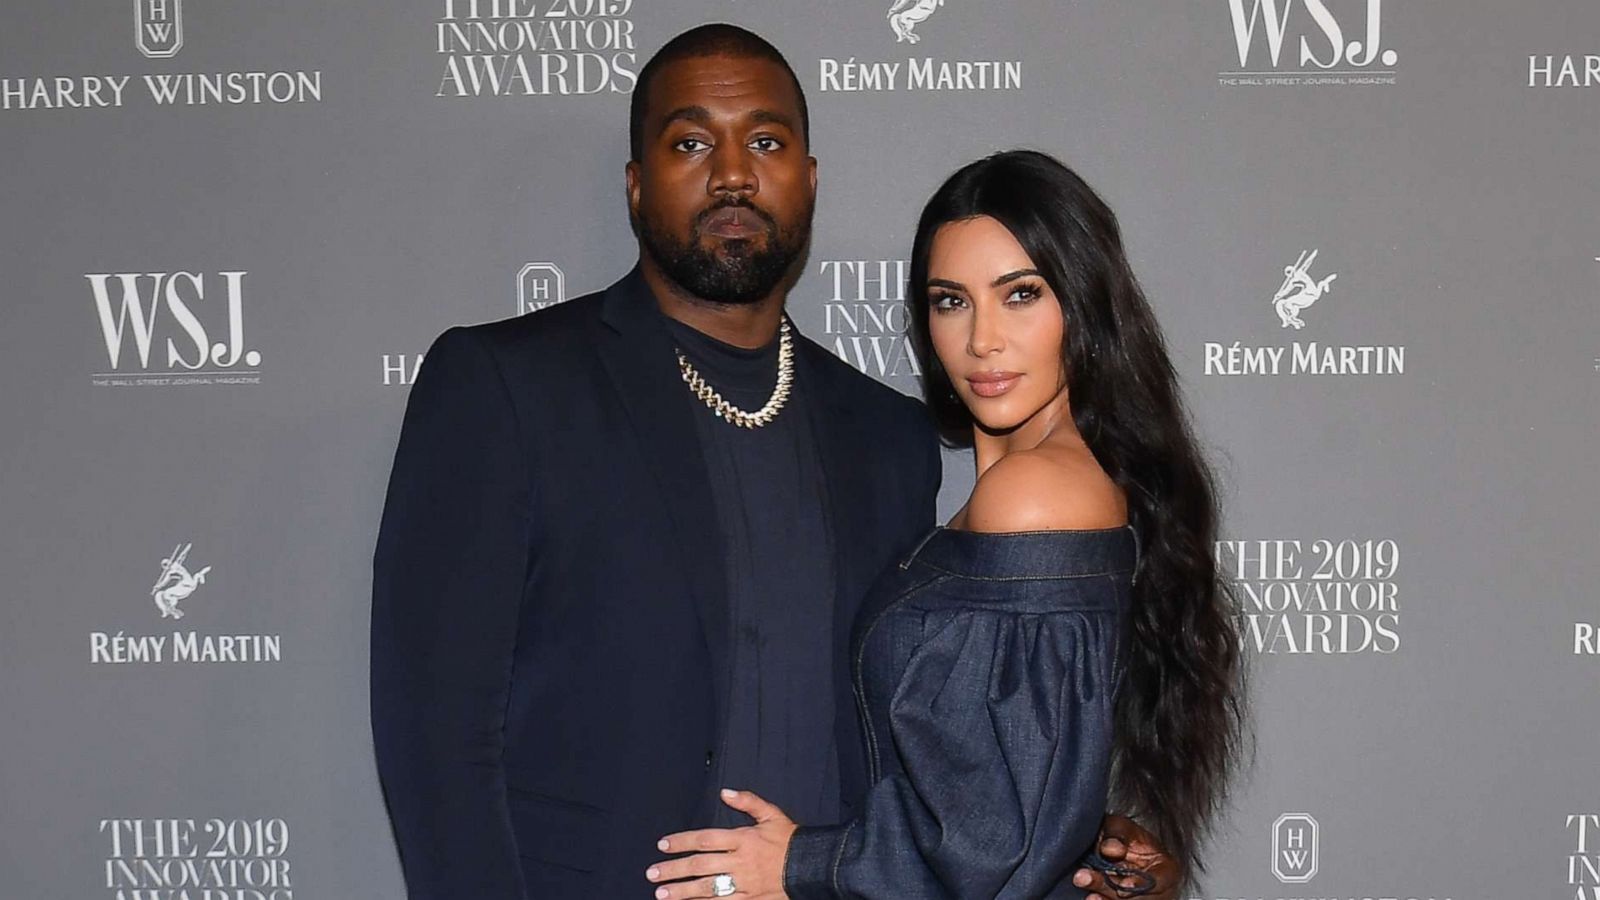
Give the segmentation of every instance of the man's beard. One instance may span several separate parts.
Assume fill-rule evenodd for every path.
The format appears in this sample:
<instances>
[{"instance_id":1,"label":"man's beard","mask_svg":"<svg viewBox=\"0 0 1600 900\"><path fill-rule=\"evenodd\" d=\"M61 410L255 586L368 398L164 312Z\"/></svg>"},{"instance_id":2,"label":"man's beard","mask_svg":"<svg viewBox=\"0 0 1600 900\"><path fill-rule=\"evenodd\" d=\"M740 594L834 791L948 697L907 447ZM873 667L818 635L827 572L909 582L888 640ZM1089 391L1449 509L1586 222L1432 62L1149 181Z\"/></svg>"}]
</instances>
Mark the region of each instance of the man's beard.
<instances>
[{"instance_id":1,"label":"man's beard","mask_svg":"<svg viewBox=\"0 0 1600 900\"><path fill-rule=\"evenodd\" d=\"M687 242L680 241L643 215L637 221L640 240L665 275L693 296L711 303L733 305L748 305L769 296L787 275L795 261L803 255L810 227L811 210L807 209L802 218L803 226L790 232L781 229L769 213L748 202L730 201L717 204L698 215L692 224ZM748 209L766 224L764 249L756 249L755 241L746 239L724 239L719 252L702 244L704 221L717 211L734 206Z\"/></svg>"}]
</instances>

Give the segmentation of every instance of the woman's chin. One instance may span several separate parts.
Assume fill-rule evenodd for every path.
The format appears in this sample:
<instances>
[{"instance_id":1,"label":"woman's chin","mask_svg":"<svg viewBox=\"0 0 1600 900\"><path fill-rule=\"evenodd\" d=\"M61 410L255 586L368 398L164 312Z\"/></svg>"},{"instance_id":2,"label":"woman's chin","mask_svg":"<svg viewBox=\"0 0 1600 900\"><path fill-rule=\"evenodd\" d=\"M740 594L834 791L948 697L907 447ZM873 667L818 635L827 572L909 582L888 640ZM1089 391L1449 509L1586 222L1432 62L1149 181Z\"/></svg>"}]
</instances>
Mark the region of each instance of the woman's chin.
<instances>
[{"instance_id":1,"label":"woman's chin","mask_svg":"<svg viewBox=\"0 0 1600 900\"><path fill-rule=\"evenodd\" d=\"M1025 422L1025 417L994 415L980 416L975 414L972 419L980 429L986 433L996 435L1009 433Z\"/></svg>"}]
</instances>

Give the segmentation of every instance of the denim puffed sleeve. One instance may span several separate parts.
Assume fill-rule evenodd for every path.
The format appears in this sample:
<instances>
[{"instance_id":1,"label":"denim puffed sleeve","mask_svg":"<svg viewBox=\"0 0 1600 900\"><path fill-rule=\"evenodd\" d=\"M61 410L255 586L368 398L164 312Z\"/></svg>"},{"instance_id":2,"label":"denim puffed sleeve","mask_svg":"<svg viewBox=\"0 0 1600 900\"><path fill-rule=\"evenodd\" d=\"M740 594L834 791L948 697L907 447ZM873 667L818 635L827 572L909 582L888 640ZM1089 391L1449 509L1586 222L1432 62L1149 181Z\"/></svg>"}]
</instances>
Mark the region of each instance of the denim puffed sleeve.
<instances>
[{"instance_id":1,"label":"denim puffed sleeve","mask_svg":"<svg viewBox=\"0 0 1600 900\"><path fill-rule=\"evenodd\" d=\"M924 614L914 640L895 639L904 668L888 706L889 734L867 733L876 782L855 820L841 825L798 829L785 864L785 890L793 900L845 898L1030 898L1082 896L1069 880L1076 862L1091 848L1104 813L1110 767L1118 624L1115 612L1083 609L1025 614L989 611L980 607Z\"/></svg>"}]
</instances>

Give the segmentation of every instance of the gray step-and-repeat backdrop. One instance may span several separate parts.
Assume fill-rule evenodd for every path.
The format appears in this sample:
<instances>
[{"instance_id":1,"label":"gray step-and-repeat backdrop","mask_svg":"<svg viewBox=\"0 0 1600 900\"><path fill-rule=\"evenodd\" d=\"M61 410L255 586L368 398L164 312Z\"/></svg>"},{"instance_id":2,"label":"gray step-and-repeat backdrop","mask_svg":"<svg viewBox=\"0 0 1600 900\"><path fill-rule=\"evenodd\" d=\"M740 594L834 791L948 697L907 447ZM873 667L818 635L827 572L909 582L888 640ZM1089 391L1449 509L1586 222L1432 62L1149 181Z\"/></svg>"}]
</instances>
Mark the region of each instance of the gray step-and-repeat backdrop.
<instances>
[{"instance_id":1,"label":"gray step-and-repeat backdrop","mask_svg":"<svg viewBox=\"0 0 1600 900\"><path fill-rule=\"evenodd\" d=\"M641 65L666 38L703 20L737 21L784 49L809 92L821 184L813 251L789 308L805 332L896 389L919 390L900 301L915 215L936 184L958 165L998 148L1036 146L1075 165L1114 204L1225 482L1226 530L1216 553L1236 586L1255 677L1259 755L1215 841L1213 870L1195 895L1216 898L1600 898L1600 656L1595 454L1600 352L1600 4L1592 0L641 0L58 0L7 4L0 29L0 385L4 595L0 616L0 898L399 898L403 892L372 763L366 706L369 561L397 427L424 348L446 326L519 314L606 286L634 257L623 198L627 103ZM970 460L951 454L942 506L951 513L971 485Z\"/></svg>"}]
</instances>

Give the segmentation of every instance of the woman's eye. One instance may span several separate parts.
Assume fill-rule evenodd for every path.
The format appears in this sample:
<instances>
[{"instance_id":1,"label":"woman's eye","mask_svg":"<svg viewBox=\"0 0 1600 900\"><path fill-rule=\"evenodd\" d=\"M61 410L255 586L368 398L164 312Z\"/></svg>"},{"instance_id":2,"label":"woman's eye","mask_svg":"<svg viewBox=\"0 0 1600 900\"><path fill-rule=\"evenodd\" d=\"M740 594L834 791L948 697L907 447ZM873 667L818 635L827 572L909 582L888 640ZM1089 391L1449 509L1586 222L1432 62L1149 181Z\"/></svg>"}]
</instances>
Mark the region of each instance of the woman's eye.
<instances>
[{"instance_id":1,"label":"woman's eye","mask_svg":"<svg viewBox=\"0 0 1600 900\"><path fill-rule=\"evenodd\" d=\"M1021 306L1032 302L1040 296L1041 292L1036 285L1019 285L1007 297L1007 304Z\"/></svg>"},{"instance_id":2,"label":"woman's eye","mask_svg":"<svg viewBox=\"0 0 1600 900\"><path fill-rule=\"evenodd\" d=\"M965 304L964 298L951 294L942 294L936 295L931 298L930 306L936 311L943 312L951 311Z\"/></svg>"}]
</instances>

